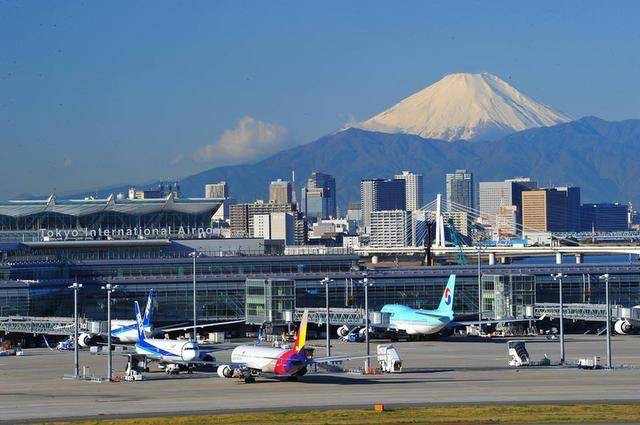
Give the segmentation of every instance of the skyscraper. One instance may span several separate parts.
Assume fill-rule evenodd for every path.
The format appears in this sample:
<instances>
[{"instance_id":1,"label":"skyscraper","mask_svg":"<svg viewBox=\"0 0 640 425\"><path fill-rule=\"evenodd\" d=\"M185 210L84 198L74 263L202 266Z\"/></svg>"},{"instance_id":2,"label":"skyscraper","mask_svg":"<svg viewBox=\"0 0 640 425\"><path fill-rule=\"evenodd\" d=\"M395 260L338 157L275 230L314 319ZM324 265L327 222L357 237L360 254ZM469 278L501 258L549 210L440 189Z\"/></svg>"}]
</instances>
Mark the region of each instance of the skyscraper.
<instances>
[{"instance_id":1,"label":"skyscraper","mask_svg":"<svg viewBox=\"0 0 640 425\"><path fill-rule=\"evenodd\" d=\"M446 174L446 188L445 186L446 197L445 197L447 206L451 205L452 203L461 205L469 209L473 209L475 201L474 200L475 195L474 190L474 182L473 173L466 170L456 170L455 172Z\"/></svg>"},{"instance_id":2,"label":"skyscraper","mask_svg":"<svg viewBox=\"0 0 640 425\"><path fill-rule=\"evenodd\" d=\"M525 231L532 232L556 232L579 231L580 197L580 189L577 187L559 187L530 190L522 192L523 216L523 226Z\"/></svg>"},{"instance_id":3,"label":"skyscraper","mask_svg":"<svg viewBox=\"0 0 640 425\"><path fill-rule=\"evenodd\" d=\"M249 237L255 237L254 232L254 218L259 215L269 215L273 213L290 213L293 217L294 238L296 244L303 244L306 239L306 225L300 213L296 209L295 204L277 204L272 202L266 203L262 201L257 201L253 203L231 205L230 210L230 232L232 237L244 238ZM258 220L265 220L263 218Z\"/></svg>"},{"instance_id":4,"label":"skyscraper","mask_svg":"<svg viewBox=\"0 0 640 425\"><path fill-rule=\"evenodd\" d=\"M290 181L284 181L280 179L276 181L271 181L269 188L269 202L276 204L288 204L292 203L292 187Z\"/></svg>"},{"instance_id":5,"label":"skyscraper","mask_svg":"<svg viewBox=\"0 0 640 425\"><path fill-rule=\"evenodd\" d=\"M395 175L395 179L400 180L404 180L405 184L406 204L406 210L413 211L420 209L423 205L423 174L416 174L409 171L402 171L402 174Z\"/></svg>"},{"instance_id":6,"label":"skyscraper","mask_svg":"<svg viewBox=\"0 0 640 425\"><path fill-rule=\"evenodd\" d=\"M366 229L370 228L371 212L375 211L398 210L406 210L406 200L405 181L394 179L370 179L361 181L361 199L363 224Z\"/></svg>"},{"instance_id":7,"label":"skyscraper","mask_svg":"<svg viewBox=\"0 0 640 425\"><path fill-rule=\"evenodd\" d=\"M580 223L581 207L581 195L579 187L556 187L555 189L565 194L566 204L566 226L565 224L566 231L575 232L579 232L581 229Z\"/></svg>"},{"instance_id":8,"label":"skyscraper","mask_svg":"<svg viewBox=\"0 0 640 425\"><path fill-rule=\"evenodd\" d=\"M371 216L370 245L377 247L402 247L411 245L412 227L411 212L404 210L383 210L379 211L372 211Z\"/></svg>"},{"instance_id":9,"label":"skyscraper","mask_svg":"<svg viewBox=\"0 0 640 425\"><path fill-rule=\"evenodd\" d=\"M529 178L515 178L505 180L501 182L479 182L479 208L482 220L484 225L494 228L498 233L507 232L514 234L520 233L519 229L522 222L522 191L533 189L538 185ZM496 228L497 222L504 223L508 228Z\"/></svg>"},{"instance_id":10,"label":"skyscraper","mask_svg":"<svg viewBox=\"0 0 640 425\"><path fill-rule=\"evenodd\" d=\"M316 221L322 219L327 219L331 217L336 218L336 188L334 176L318 172L313 172L305 185L301 191L301 209L309 221Z\"/></svg>"}]
</instances>

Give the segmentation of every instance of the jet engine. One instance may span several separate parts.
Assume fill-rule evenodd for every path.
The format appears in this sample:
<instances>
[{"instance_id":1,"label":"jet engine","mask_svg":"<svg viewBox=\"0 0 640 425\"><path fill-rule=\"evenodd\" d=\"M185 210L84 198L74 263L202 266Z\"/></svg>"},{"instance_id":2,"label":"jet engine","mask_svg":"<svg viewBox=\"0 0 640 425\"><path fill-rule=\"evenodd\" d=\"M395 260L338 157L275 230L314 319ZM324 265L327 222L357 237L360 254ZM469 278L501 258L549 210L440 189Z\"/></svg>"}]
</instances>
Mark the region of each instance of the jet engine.
<instances>
[{"instance_id":1,"label":"jet engine","mask_svg":"<svg viewBox=\"0 0 640 425\"><path fill-rule=\"evenodd\" d=\"M338 337L342 338L346 337L349 333L349 328L347 325L343 325L337 329L337 333Z\"/></svg>"},{"instance_id":2,"label":"jet engine","mask_svg":"<svg viewBox=\"0 0 640 425\"><path fill-rule=\"evenodd\" d=\"M91 334L87 333L80 333L78 337L78 345L81 347L85 348L90 346L92 341L93 337Z\"/></svg>"},{"instance_id":3,"label":"jet engine","mask_svg":"<svg viewBox=\"0 0 640 425\"><path fill-rule=\"evenodd\" d=\"M217 371L218 376L222 378L232 378L234 374L234 370L230 365L226 365L225 364L218 366Z\"/></svg>"},{"instance_id":4,"label":"jet engine","mask_svg":"<svg viewBox=\"0 0 640 425\"><path fill-rule=\"evenodd\" d=\"M614 328L615 332L623 335L631 333L634 331L634 327L631 322L625 319L620 319L615 323Z\"/></svg>"}]
</instances>

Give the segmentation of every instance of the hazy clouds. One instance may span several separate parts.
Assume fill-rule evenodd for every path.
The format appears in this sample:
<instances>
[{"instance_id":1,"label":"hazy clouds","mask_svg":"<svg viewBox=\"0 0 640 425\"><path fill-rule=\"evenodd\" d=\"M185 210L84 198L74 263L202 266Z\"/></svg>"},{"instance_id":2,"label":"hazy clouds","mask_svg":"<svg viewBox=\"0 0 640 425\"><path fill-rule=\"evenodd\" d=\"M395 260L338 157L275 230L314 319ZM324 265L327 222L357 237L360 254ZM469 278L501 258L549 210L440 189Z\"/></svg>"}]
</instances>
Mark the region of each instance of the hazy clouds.
<instances>
[{"instance_id":1,"label":"hazy clouds","mask_svg":"<svg viewBox=\"0 0 640 425\"><path fill-rule=\"evenodd\" d=\"M244 116L238 120L233 128L225 130L215 142L202 147L194 153L192 159L197 162L215 165L232 164L259 159L292 146L293 142L289 130L278 124L261 121L249 116Z\"/></svg>"}]
</instances>

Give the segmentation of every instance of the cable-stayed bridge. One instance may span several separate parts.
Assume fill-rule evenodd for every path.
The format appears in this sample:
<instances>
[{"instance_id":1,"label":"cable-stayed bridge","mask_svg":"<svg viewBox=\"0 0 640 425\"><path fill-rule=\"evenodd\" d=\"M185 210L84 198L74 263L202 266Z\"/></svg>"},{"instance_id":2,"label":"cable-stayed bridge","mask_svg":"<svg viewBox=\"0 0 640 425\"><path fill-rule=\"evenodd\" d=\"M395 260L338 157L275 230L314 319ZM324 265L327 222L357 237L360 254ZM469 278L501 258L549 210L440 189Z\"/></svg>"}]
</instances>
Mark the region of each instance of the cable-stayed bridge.
<instances>
[{"instance_id":1,"label":"cable-stayed bridge","mask_svg":"<svg viewBox=\"0 0 640 425\"><path fill-rule=\"evenodd\" d=\"M454 202L443 202L440 194L436 198L412 214L412 232L407 234L404 244L393 246L362 246L354 251L363 256L390 255L423 255L429 252L433 257L456 255L460 258L480 255L488 258L489 264L493 264L497 261L512 258L538 256L555 256L557 263L561 263L564 256L574 256L577 263L581 263L585 255L603 255L607 254L630 255L640 255L640 232L620 232L619 238L615 233L606 234L607 240L615 242L606 244L580 244L576 237L577 233L559 232L549 232L525 227L513 218L485 213ZM549 244L526 245L523 240L501 239L501 234L505 229L513 235L526 233L545 235L549 240ZM588 239L596 240L595 233ZM420 225L416 225L416 220L424 222ZM460 230L461 221L465 228ZM627 246L619 242L628 242Z\"/></svg>"}]
</instances>

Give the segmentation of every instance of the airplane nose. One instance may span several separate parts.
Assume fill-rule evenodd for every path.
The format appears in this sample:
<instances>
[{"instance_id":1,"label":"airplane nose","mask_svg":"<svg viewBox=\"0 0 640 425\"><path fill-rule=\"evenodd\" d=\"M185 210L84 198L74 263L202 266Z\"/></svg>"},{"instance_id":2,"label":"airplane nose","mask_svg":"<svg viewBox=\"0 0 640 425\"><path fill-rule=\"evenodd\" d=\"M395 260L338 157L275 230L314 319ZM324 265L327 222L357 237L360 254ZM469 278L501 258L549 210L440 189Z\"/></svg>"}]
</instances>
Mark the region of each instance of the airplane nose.
<instances>
[{"instance_id":1,"label":"airplane nose","mask_svg":"<svg viewBox=\"0 0 640 425\"><path fill-rule=\"evenodd\" d=\"M194 344L188 343L183 347L182 352L182 358L185 362L189 362L194 360L197 358L199 354L198 349Z\"/></svg>"}]
</instances>

